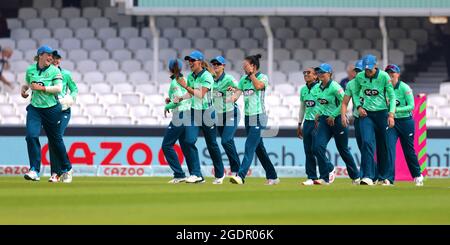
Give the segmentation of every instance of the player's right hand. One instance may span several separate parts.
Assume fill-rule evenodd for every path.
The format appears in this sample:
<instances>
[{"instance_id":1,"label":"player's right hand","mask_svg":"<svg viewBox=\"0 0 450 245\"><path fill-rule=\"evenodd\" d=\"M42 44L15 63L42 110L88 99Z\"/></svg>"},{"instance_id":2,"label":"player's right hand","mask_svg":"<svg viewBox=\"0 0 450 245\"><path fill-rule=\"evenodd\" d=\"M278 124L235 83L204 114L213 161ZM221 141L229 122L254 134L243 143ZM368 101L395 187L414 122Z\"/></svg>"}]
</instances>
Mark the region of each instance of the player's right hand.
<instances>
[{"instance_id":1,"label":"player's right hand","mask_svg":"<svg viewBox=\"0 0 450 245\"><path fill-rule=\"evenodd\" d=\"M367 113L365 109L361 107L358 108L359 116L362 117L366 117L367 115Z\"/></svg>"},{"instance_id":2,"label":"player's right hand","mask_svg":"<svg viewBox=\"0 0 450 245\"><path fill-rule=\"evenodd\" d=\"M341 123L344 128L346 128L348 125L348 120L346 115L344 114L345 115L341 115Z\"/></svg>"},{"instance_id":3,"label":"player's right hand","mask_svg":"<svg viewBox=\"0 0 450 245\"><path fill-rule=\"evenodd\" d=\"M28 86L22 86L21 91L21 96L24 98L26 98L30 95L27 93L28 87Z\"/></svg>"},{"instance_id":4,"label":"player's right hand","mask_svg":"<svg viewBox=\"0 0 450 245\"><path fill-rule=\"evenodd\" d=\"M301 139L303 139L303 136L302 127L299 125L297 129L297 137Z\"/></svg>"},{"instance_id":5,"label":"player's right hand","mask_svg":"<svg viewBox=\"0 0 450 245\"><path fill-rule=\"evenodd\" d=\"M166 109L164 109L164 117L167 118L167 113L170 113L170 111Z\"/></svg>"},{"instance_id":6,"label":"player's right hand","mask_svg":"<svg viewBox=\"0 0 450 245\"><path fill-rule=\"evenodd\" d=\"M168 96L165 100L165 103L168 104L170 103L170 98Z\"/></svg>"}]
</instances>

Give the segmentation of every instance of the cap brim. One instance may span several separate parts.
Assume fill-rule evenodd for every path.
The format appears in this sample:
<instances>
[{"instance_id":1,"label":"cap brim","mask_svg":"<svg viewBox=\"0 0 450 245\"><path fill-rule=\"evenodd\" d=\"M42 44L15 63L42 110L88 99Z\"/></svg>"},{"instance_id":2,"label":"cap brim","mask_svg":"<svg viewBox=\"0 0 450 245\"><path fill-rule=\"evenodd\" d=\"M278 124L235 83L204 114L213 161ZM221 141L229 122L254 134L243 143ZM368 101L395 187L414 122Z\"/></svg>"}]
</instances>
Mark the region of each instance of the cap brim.
<instances>
[{"instance_id":1,"label":"cap brim","mask_svg":"<svg viewBox=\"0 0 450 245\"><path fill-rule=\"evenodd\" d=\"M370 70L374 69L375 65L376 64L372 65L368 65L363 69L370 69Z\"/></svg>"},{"instance_id":2,"label":"cap brim","mask_svg":"<svg viewBox=\"0 0 450 245\"><path fill-rule=\"evenodd\" d=\"M222 65L223 65L225 64L216 59L213 59L209 62L211 63L216 62Z\"/></svg>"},{"instance_id":3,"label":"cap brim","mask_svg":"<svg viewBox=\"0 0 450 245\"><path fill-rule=\"evenodd\" d=\"M185 55L184 60L190 60L192 58L190 56L186 56Z\"/></svg>"}]
</instances>

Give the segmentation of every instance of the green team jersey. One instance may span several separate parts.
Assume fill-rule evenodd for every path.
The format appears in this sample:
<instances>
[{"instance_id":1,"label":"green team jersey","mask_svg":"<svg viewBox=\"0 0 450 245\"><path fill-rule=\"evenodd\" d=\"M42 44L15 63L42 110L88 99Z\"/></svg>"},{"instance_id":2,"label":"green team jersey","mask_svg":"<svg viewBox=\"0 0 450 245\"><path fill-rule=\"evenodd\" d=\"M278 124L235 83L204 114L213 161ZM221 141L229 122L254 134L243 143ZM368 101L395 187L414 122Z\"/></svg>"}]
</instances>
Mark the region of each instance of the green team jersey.
<instances>
[{"instance_id":1,"label":"green team jersey","mask_svg":"<svg viewBox=\"0 0 450 245\"><path fill-rule=\"evenodd\" d=\"M319 87L318 82L315 82L308 85L308 84L302 87L300 91L300 101L305 107L304 113L305 113L304 119L307 120L315 120L315 116L314 111L316 106L317 96L319 91L318 91L316 87Z\"/></svg>"},{"instance_id":2,"label":"green team jersey","mask_svg":"<svg viewBox=\"0 0 450 245\"><path fill-rule=\"evenodd\" d=\"M75 83L72 78L71 73L70 71L63 69L59 68L61 72L62 76L62 90L60 94L59 93L59 98L63 98L67 93L68 88L70 91L70 96L75 100L76 97L78 93L78 89Z\"/></svg>"},{"instance_id":3,"label":"green team jersey","mask_svg":"<svg viewBox=\"0 0 450 245\"><path fill-rule=\"evenodd\" d=\"M187 93L187 90L180 85L177 81L176 78L173 78L170 84L168 95L170 100L174 100L172 99L177 96L180 97ZM183 111L190 110L191 106L191 99L186 99L188 100L183 100L179 103L169 102L171 103L166 104L165 109L168 110L173 109L173 111Z\"/></svg>"},{"instance_id":4,"label":"green team jersey","mask_svg":"<svg viewBox=\"0 0 450 245\"><path fill-rule=\"evenodd\" d=\"M40 70L36 62L35 64L30 65L27 69L25 78L28 85L35 82L41 85L46 86L53 86L58 85L62 83L62 76L60 71L56 66L51 65ZM53 106L58 103L58 99L56 94L53 94L42 91L33 90L31 97L31 105L38 108L48 108Z\"/></svg>"},{"instance_id":5,"label":"green team jersey","mask_svg":"<svg viewBox=\"0 0 450 245\"><path fill-rule=\"evenodd\" d=\"M340 115L340 111L344 94L343 88L334 80L330 80L324 88L321 81L319 85L314 87L317 92L317 105L314 114L318 114L320 115L336 117Z\"/></svg>"},{"instance_id":6,"label":"green team jersey","mask_svg":"<svg viewBox=\"0 0 450 245\"><path fill-rule=\"evenodd\" d=\"M193 95L192 94L191 108L197 110L204 110L209 109L212 105L212 100L213 86L212 88L214 81L213 76L205 69L204 69L196 75L192 72L188 75L187 80L187 86L192 88L201 90L202 87L208 88L209 91L205 94L203 98L199 98Z\"/></svg>"},{"instance_id":7,"label":"green team jersey","mask_svg":"<svg viewBox=\"0 0 450 245\"><path fill-rule=\"evenodd\" d=\"M214 81L213 88L214 94L213 92L213 97L214 107L216 111L216 112L223 113L234 110L235 103L231 102L226 102L226 99L231 97L233 93L232 91L227 91L228 87L232 87L236 88L237 87L237 83L236 79L232 76L224 72L218 79Z\"/></svg>"},{"instance_id":8,"label":"green team jersey","mask_svg":"<svg viewBox=\"0 0 450 245\"><path fill-rule=\"evenodd\" d=\"M360 100L360 96L355 93L355 79L352 79L347 83L345 91L345 95L350 97L352 99L353 103L353 115L355 118L359 118L359 112L355 104L355 101L358 100L358 101Z\"/></svg>"},{"instance_id":9,"label":"green team jersey","mask_svg":"<svg viewBox=\"0 0 450 245\"><path fill-rule=\"evenodd\" d=\"M412 116L412 112L414 108L414 98L412 89L405 83L399 80L394 88L394 90L396 98L396 105L395 118L403 118Z\"/></svg>"},{"instance_id":10,"label":"green team jersey","mask_svg":"<svg viewBox=\"0 0 450 245\"><path fill-rule=\"evenodd\" d=\"M238 89L242 91L244 98L244 107L245 107L244 111L246 116L250 116L265 113L264 98L265 94L265 90L268 85L268 76L259 72L255 74L257 79L265 84L265 88L261 90L256 90L250 78L246 75L242 76L238 85Z\"/></svg>"},{"instance_id":11,"label":"green team jersey","mask_svg":"<svg viewBox=\"0 0 450 245\"><path fill-rule=\"evenodd\" d=\"M357 106L355 107L361 106L368 111L377 111L384 110L388 109L387 101L395 101L395 95L393 87L390 82L390 78L388 74L384 71L377 69L375 76L371 78L367 77L366 76L364 71L357 74L355 78L355 90L356 94L360 94L361 101L357 100L353 102ZM395 113L395 103L389 103L389 112Z\"/></svg>"}]
</instances>

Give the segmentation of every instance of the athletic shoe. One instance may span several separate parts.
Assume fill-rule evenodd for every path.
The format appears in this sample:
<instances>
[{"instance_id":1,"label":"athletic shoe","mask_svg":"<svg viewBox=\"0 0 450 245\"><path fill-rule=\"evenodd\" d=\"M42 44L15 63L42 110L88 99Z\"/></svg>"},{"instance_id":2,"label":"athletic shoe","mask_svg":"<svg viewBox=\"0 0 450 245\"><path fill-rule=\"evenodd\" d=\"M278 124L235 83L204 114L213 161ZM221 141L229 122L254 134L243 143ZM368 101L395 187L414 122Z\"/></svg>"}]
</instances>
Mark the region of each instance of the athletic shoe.
<instances>
[{"instance_id":1,"label":"athletic shoe","mask_svg":"<svg viewBox=\"0 0 450 245\"><path fill-rule=\"evenodd\" d=\"M314 185L314 180L310 179L305 180L307 181L302 182L302 185L309 186Z\"/></svg>"},{"instance_id":2,"label":"athletic shoe","mask_svg":"<svg viewBox=\"0 0 450 245\"><path fill-rule=\"evenodd\" d=\"M26 180L39 181L40 179L39 174L35 171L31 170L27 172L24 176L24 177Z\"/></svg>"},{"instance_id":3,"label":"athletic shoe","mask_svg":"<svg viewBox=\"0 0 450 245\"><path fill-rule=\"evenodd\" d=\"M329 185L329 183L322 179L320 179L312 181L314 182L314 185Z\"/></svg>"},{"instance_id":4,"label":"athletic shoe","mask_svg":"<svg viewBox=\"0 0 450 245\"><path fill-rule=\"evenodd\" d=\"M224 176L220 178L215 178L213 182L211 183L216 185L219 184L223 184L223 181L225 177Z\"/></svg>"},{"instance_id":5,"label":"athletic shoe","mask_svg":"<svg viewBox=\"0 0 450 245\"><path fill-rule=\"evenodd\" d=\"M280 179L278 178L276 179L267 179L265 183L265 185L276 185L280 183Z\"/></svg>"},{"instance_id":6,"label":"athletic shoe","mask_svg":"<svg viewBox=\"0 0 450 245\"><path fill-rule=\"evenodd\" d=\"M48 182L58 182L60 181L60 177L55 173L52 173L51 177L49 178Z\"/></svg>"},{"instance_id":7,"label":"athletic shoe","mask_svg":"<svg viewBox=\"0 0 450 245\"><path fill-rule=\"evenodd\" d=\"M419 175L421 176L414 178L415 185L417 186L421 186L425 185L423 183L424 179L423 175Z\"/></svg>"},{"instance_id":8,"label":"athletic shoe","mask_svg":"<svg viewBox=\"0 0 450 245\"><path fill-rule=\"evenodd\" d=\"M381 180L382 184L380 185L385 186L393 186L393 184L387 179L386 179L382 181Z\"/></svg>"},{"instance_id":9,"label":"athletic shoe","mask_svg":"<svg viewBox=\"0 0 450 245\"><path fill-rule=\"evenodd\" d=\"M191 175L187 178L186 179L186 183L205 183L205 179L202 177L200 177L195 175Z\"/></svg>"},{"instance_id":10,"label":"athletic shoe","mask_svg":"<svg viewBox=\"0 0 450 245\"><path fill-rule=\"evenodd\" d=\"M182 178L174 178L171 180L167 182L170 184L176 184L181 183L186 181L186 177Z\"/></svg>"},{"instance_id":11,"label":"athletic shoe","mask_svg":"<svg viewBox=\"0 0 450 245\"><path fill-rule=\"evenodd\" d=\"M367 185L371 186L375 184L373 182L372 179L368 178L364 178L360 181L360 185Z\"/></svg>"},{"instance_id":12,"label":"athletic shoe","mask_svg":"<svg viewBox=\"0 0 450 245\"><path fill-rule=\"evenodd\" d=\"M352 182L353 185L359 185L361 181L361 179L359 178L355 179L353 179Z\"/></svg>"},{"instance_id":13,"label":"athletic shoe","mask_svg":"<svg viewBox=\"0 0 450 245\"><path fill-rule=\"evenodd\" d=\"M236 172L231 172L231 175L229 176L237 176L238 173Z\"/></svg>"},{"instance_id":14,"label":"athletic shoe","mask_svg":"<svg viewBox=\"0 0 450 245\"><path fill-rule=\"evenodd\" d=\"M332 168L334 169L329 173L329 179L328 183L330 184L334 182L336 175L336 168Z\"/></svg>"},{"instance_id":15,"label":"athletic shoe","mask_svg":"<svg viewBox=\"0 0 450 245\"><path fill-rule=\"evenodd\" d=\"M234 184L238 184L240 185L244 184L244 180L239 176L233 176L230 178L230 182Z\"/></svg>"},{"instance_id":16,"label":"athletic shoe","mask_svg":"<svg viewBox=\"0 0 450 245\"><path fill-rule=\"evenodd\" d=\"M61 182L66 183L71 183L73 178L73 171L72 169L62 174L60 178Z\"/></svg>"}]
</instances>

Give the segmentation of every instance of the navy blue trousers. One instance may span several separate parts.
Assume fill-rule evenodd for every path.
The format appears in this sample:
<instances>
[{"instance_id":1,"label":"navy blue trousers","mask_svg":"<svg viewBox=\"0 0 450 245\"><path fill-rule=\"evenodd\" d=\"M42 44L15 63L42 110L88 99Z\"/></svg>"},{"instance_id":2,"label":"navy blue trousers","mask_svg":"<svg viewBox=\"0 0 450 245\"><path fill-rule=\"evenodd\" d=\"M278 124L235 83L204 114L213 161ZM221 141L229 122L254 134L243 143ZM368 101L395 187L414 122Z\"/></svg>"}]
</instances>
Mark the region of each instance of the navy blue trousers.
<instances>
[{"instance_id":1,"label":"navy blue trousers","mask_svg":"<svg viewBox=\"0 0 450 245\"><path fill-rule=\"evenodd\" d=\"M245 116L245 127L247 134L247 138L245 144L245 151L243 160L239 170L238 175L243 179L245 179L251 164L254 158L255 152L260 162L266 173L266 179L278 179L277 174L273 164L270 159L265 148L261 135L261 131L265 128L266 122L266 115L262 114L251 116Z\"/></svg>"},{"instance_id":2,"label":"navy blue trousers","mask_svg":"<svg viewBox=\"0 0 450 245\"><path fill-rule=\"evenodd\" d=\"M29 104L26 109L27 110L26 127L26 137L27 147L30 165L30 170L33 170L39 173L41 164L41 147L39 137L42 127L43 127L48 139L49 149L53 149L57 159L61 159L60 163L60 171L68 171L72 168L66 151L61 132L61 106L60 104L47 108L37 108Z\"/></svg>"},{"instance_id":3,"label":"navy blue trousers","mask_svg":"<svg viewBox=\"0 0 450 245\"><path fill-rule=\"evenodd\" d=\"M202 175L201 170L198 150L195 144L197 140L200 129L202 129L205 139L207 147L213 162L214 168L214 174L216 178L220 178L224 176L224 168L221 155L220 149L217 143L217 136L216 127L214 122L215 118L215 112L213 109L203 110L197 110L191 109L191 117L190 119L191 125L187 126L185 130L184 144L186 148L185 158L188 164L192 164L192 174L201 177ZM204 120L204 118L211 119L209 120ZM203 115L208 114L205 116Z\"/></svg>"},{"instance_id":4,"label":"navy blue trousers","mask_svg":"<svg viewBox=\"0 0 450 245\"><path fill-rule=\"evenodd\" d=\"M348 147L348 128L345 128L342 126L340 116L335 118L335 125L331 127L328 125L326 120L329 116L320 116L319 121L318 127L317 127L313 142L313 152L316 157L318 161L319 167L320 178L328 182L329 180L329 174L333 169L334 167L326 155L326 151L327 145L332 136L334 138L336 147L346 166L348 174L351 179L356 179L360 177L359 171L351 154Z\"/></svg>"},{"instance_id":5,"label":"navy blue trousers","mask_svg":"<svg viewBox=\"0 0 450 245\"><path fill-rule=\"evenodd\" d=\"M173 115L172 120L166 129L162 144L162 149L165 157L170 167L174 173L174 178L182 178L186 177L184 172L182 168L178 157L175 150L174 151L174 146L177 140L180 142L180 146L184 155L187 156L187 147L184 142L185 132L186 126L181 122L183 118L184 113L191 113L188 111L184 111L186 112L180 111L182 112L175 112ZM186 161L189 172L191 173L192 167L190 162Z\"/></svg>"},{"instance_id":6,"label":"navy blue trousers","mask_svg":"<svg viewBox=\"0 0 450 245\"><path fill-rule=\"evenodd\" d=\"M306 162L305 163L305 168L306 174L308 179L316 180L318 179L317 174L317 160L313 152L313 140L314 136L315 124L314 120L305 120L303 126L303 142Z\"/></svg>"},{"instance_id":7,"label":"navy blue trousers","mask_svg":"<svg viewBox=\"0 0 450 245\"><path fill-rule=\"evenodd\" d=\"M403 150L405 159L407 163L408 168L413 178L419 177L421 173L420 166L418 160L417 155L414 148L415 126L414 120L410 117L404 118L395 119L395 127L388 130L388 140L389 144L388 148L389 156L389 163L391 163L388 167L387 179L393 183L395 176L396 144L399 138Z\"/></svg>"},{"instance_id":8,"label":"navy blue trousers","mask_svg":"<svg viewBox=\"0 0 450 245\"><path fill-rule=\"evenodd\" d=\"M239 110L236 106L232 112L222 113L217 113L218 121L217 129L221 138L221 144L224 149L227 156L229 160L231 172L238 173L240 165L240 161L239 156L237 152L234 140L234 136L238 126L239 120Z\"/></svg>"},{"instance_id":9,"label":"navy blue trousers","mask_svg":"<svg viewBox=\"0 0 450 245\"><path fill-rule=\"evenodd\" d=\"M55 149L49 147L50 163L51 174L52 173L56 173L59 175L63 173L68 171L64 169L61 169L60 164L64 160L59 159L57 153L56 155ZM71 111L69 107L67 110L61 112L60 128L62 137L63 137L66 129L69 123L71 116Z\"/></svg>"},{"instance_id":10,"label":"navy blue trousers","mask_svg":"<svg viewBox=\"0 0 450 245\"><path fill-rule=\"evenodd\" d=\"M388 178L386 176L389 163L387 148L387 131L388 127L387 120L387 110L373 112L367 111L367 117L360 117L359 122L362 142L361 149L361 166L362 178L369 178L374 181L378 179L383 180ZM377 159L378 165L376 165L374 157L375 149L377 152ZM378 174L376 173L378 168Z\"/></svg>"}]
</instances>

